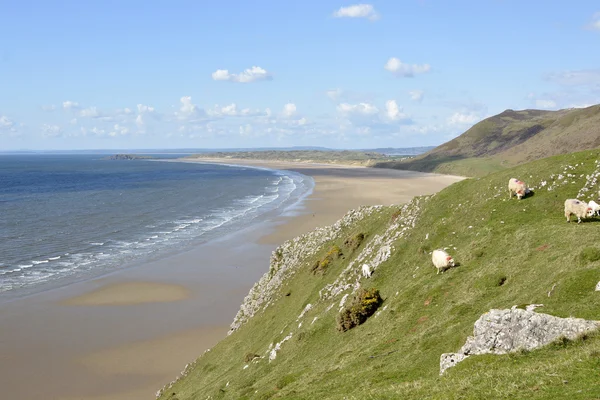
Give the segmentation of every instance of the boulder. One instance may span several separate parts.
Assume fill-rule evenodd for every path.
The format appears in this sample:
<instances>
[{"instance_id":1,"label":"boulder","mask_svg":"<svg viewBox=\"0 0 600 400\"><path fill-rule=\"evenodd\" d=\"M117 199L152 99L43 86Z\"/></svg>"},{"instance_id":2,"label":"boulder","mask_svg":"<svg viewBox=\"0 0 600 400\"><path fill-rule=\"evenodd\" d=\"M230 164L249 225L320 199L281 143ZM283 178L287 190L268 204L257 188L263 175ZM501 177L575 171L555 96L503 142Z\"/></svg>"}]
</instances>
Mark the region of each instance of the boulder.
<instances>
[{"instance_id":1,"label":"boulder","mask_svg":"<svg viewBox=\"0 0 600 400\"><path fill-rule=\"evenodd\" d=\"M512 309L493 309L483 315L475 322L473 336L469 336L461 349L456 353L443 353L440 360L440 375L449 368L471 355L492 353L493 354L504 354L522 349L527 350L532 350L548 344L561 337L565 337L569 339L574 339L583 334L600 328L600 321L592 321L579 318L561 318L528 310L514 308Z\"/></svg>"}]
</instances>

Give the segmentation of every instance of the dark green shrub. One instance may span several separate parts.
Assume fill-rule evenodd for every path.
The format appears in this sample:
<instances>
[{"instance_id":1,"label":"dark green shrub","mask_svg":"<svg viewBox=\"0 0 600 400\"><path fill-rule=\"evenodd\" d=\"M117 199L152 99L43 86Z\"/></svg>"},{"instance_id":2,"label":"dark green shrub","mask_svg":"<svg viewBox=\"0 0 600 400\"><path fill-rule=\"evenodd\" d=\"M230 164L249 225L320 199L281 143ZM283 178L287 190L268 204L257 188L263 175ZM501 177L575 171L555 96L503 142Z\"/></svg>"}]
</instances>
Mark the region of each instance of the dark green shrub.
<instances>
[{"instance_id":1,"label":"dark green shrub","mask_svg":"<svg viewBox=\"0 0 600 400\"><path fill-rule=\"evenodd\" d=\"M346 239L344 243L344 246L348 247L351 251L353 251L360 247L360 246L364 240L365 236L363 233L359 233Z\"/></svg>"},{"instance_id":2,"label":"dark green shrub","mask_svg":"<svg viewBox=\"0 0 600 400\"><path fill-rule=\"evenodd\" d=\"M336 245L334 245L323 258L315 263L311 269L312 274L323 274L334 260L340 258L343 254L342 250Z\"/></svg>"},{"instance_id":3,"label":"dark green shrub","mask_svg":"<svg viewBox=\"0 0 600 400\"><path fill-rule=\"evenodd\" d=\"M257 354L250 352L245 355L244 360L246 363L251 361L256 358L260 358L261 357Z\"/></svg>"},{"instance_id":4,"label":"dark green shrub","mask_svg":"<svg viewBox=\"0 0 600 400\"><path fill-rule=\"evenodd\" d=\"M580 261L583 265L596 261L600 260L600 249L593 247L587 247L583 249L582 249L579 255L579 259Z\"/></svg>"},{"instance_id":5,"label":"dark green shrub","mask_svg":"<svg viewBox=\"0 0 600 400\"><path fill-rule=\"evenodd\" d=\"M350 303L342 310L337 319L337 329L343 332L348 330L365 322L376 311L383 301L378 290L374 288L368 289L360 288Z\"/></svg>"}]
</instances>

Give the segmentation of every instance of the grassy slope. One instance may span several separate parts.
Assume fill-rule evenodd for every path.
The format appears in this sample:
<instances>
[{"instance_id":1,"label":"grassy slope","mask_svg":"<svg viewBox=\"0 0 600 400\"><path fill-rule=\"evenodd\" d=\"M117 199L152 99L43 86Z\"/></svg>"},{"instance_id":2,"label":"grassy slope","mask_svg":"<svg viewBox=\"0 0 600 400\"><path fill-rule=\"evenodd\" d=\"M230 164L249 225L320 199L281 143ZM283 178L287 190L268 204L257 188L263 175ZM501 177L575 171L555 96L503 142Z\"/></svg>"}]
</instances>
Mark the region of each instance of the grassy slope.
<instances>
[{"instance_id":1,"label":"grassy slope","mask_svg":"<svg viewBox=\"0 0 600 400\"><path fill-rule=\"evenodd\" d=\"M401 162L394 161L378 163L378 167L405 169L433 172L448 173L470 176L480 176L528 161L571 152L595 148L600 146L600 104L583 109L569 109L556 111L526 110L519 111L507 110L502 113L479 122L460 136L415 159Z\"/></svg>"},{"instance_id":2,"label":"grassy slope","mask_svg":"<svg viewBox=\"0 0 600 400\"><path fill-rule=\"evenodd\" d=\"M377 269L371 279L363 281L364 286L380 288L386 309L360 326L345 333L337 332L335 319L341 295L334 299L335 308L325 311L332 301L319 301L319 289L335 279L348 262L365 248L367 242L390 226L391 216L399 207L387 207L347 229L340 238L324 245L318 254L300 266L300 271L281 288L281 299L201 357L188 375L163 394L163 399L272 398L299 399L331 398L336 399L477 399L481 398L576 399L600 398L600 335L591 335L588 339L563 345L553 345L537 351L500 356L474 356L439 377L440 353L457 351L472 332L473 324L481 314L492 308L507 308L519 304L542 303L546 306L537 311L563 317L573 316L600 320L600 294L593 290L600 277L600 261L580 260L583 248L600 247L599 220L567 224L562 214L564 199L574 197L586 183L586 176L596 170L597 150L570 155L553 157L489 175L484 179L470 179L457 183L426 200L416 225L405 238L395 242L392 256ZM437 276L427 251L446 246L461 265ZM347 253L322 276L313 276L308 270L335 243ZM517 177L536 187L535 195L522 200L509 200L505 187L509 177ZM280 341L291 331L293 338L284 344L275 361L269 363L267 356L245 368L244 356L250 352L266 356L269 344ZM366 241L352 253L343 247L344 238L358 232L367 233ZM296 319L308 302L316 306L298 323ZM558 185L552 175L564 174ZM597 194L598 183L590 187ZM539 187L542 181L548 182L544 188Z\"/></svg>"},{"instance_id":3,"label":"grassy slope","mask_svg":"<svg viewBox=\"0 0 600 400\"><path fill-rule=\"evenodd\" d=\"M267 151L222 152L215 153L197 154L188 157L197 158L227 158L253 160L284 161L329 163L336 164L365 165L370 165L377 161L390 160L398 159L402 157L389 157L380 153L355 151L334 151L302 150L284 151L278 150L271 150Z\"/></svg>"}]
</instances>

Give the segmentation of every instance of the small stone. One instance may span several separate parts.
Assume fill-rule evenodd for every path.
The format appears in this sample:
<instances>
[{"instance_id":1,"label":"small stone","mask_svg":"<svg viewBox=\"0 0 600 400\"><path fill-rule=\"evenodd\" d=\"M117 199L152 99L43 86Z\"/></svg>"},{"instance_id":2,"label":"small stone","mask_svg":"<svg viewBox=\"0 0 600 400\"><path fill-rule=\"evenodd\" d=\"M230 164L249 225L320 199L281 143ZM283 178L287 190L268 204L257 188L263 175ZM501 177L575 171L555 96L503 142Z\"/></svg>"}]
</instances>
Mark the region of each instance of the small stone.
<instances>
[{"instance_id":1,"label":"small stone","mask_svg":"<svg viewBox=\"0 0 600 400\"><path fill-rule=\"evenodd\" d=\"M595 289L595 291L600 291L600 281L599 281L596 286Z\"/></svg>"}]
</instances>

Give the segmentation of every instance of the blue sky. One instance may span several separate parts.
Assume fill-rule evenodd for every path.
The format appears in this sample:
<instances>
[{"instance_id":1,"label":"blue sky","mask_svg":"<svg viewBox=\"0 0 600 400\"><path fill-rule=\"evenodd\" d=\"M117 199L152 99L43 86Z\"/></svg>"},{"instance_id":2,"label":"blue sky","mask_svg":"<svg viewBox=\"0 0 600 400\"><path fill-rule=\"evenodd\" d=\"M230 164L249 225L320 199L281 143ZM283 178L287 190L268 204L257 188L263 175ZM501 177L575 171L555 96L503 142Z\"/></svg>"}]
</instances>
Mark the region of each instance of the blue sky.
<instances>
[{"instance_id":1,"label":"blue sky","mask_svg":"<svg viewBox=\"0 0 600 400\"><path fill-rule=\"evenodd\" d=\"M478 121L507 109L559 109L600 103L600 5L595 1L541 1L494 0L478 1L391 0L366 3L327 0L295 2L267 0L218 2L200 1L25 1L0 3L0 149L212 148L310 145L340 148L399 147L441 144L463 132Z\"/></svg>"}]
</instances>

